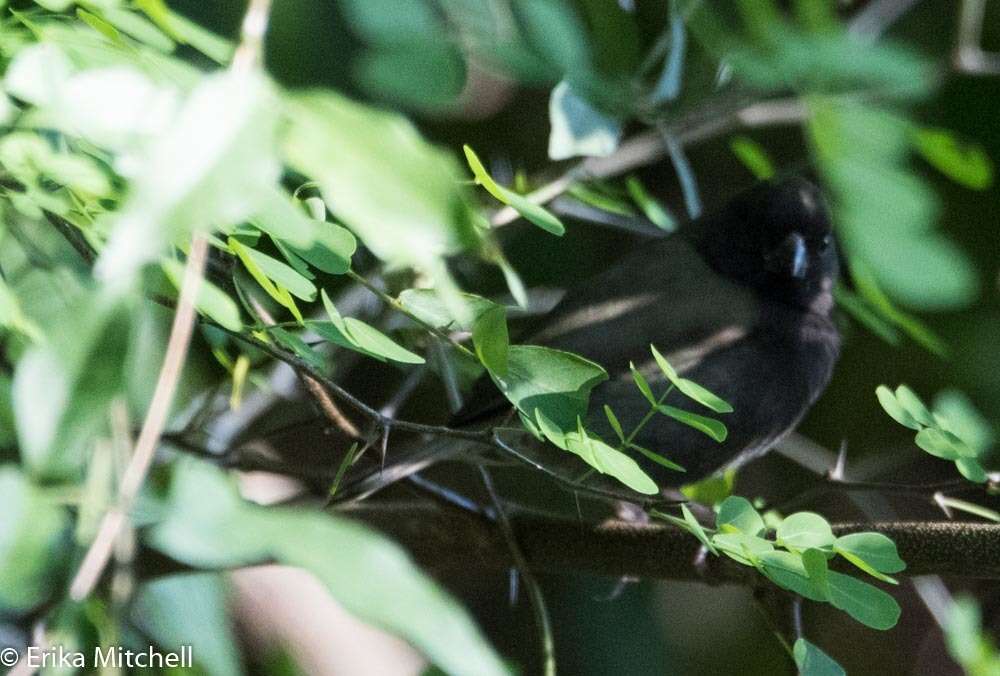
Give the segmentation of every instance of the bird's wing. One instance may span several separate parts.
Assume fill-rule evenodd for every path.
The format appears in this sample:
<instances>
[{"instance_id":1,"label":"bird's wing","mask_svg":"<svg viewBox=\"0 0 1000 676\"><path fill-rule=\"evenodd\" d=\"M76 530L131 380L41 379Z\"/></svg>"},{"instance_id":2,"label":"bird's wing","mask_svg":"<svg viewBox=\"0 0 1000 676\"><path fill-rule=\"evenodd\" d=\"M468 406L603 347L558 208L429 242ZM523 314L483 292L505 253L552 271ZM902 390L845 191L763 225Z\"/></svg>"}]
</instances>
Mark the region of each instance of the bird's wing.
<instances>
[{"instance_id":1,"label":"bird's wing","mask_svg":"<svg viewBox=\"0 0 1000 676\"><path fill-rule=\"evenodd\" d=\"M649 345L654 345L682 372L712 351L722 349L745 336L759 320L760 304L753 292L728 280L709 267L689 242L677 235L649 242L610 268L570 291L552 312L538 319L521 342L547 346L579 354L603 366L612 379L628 371L630 362L640 365L653 361ZM464 408L455 418L455 424L465 424L491 416L508 405L487 377L474 387Z\"/></svg>"}]
</instances>

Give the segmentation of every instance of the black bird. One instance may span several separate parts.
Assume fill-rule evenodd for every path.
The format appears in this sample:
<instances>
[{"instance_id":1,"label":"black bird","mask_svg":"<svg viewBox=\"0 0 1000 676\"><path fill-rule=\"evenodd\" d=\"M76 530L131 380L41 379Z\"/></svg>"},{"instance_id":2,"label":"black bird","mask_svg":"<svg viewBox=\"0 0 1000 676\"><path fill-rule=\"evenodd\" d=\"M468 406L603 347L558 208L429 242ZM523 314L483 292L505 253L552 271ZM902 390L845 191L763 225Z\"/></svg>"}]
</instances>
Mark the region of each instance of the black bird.
<instances>
[{"instance_id":1,"label":"black bird","mask_svg":"<svg viewBox=\"0 0 1000 676\"><path fill-rule=\"evenodd\" d=\"M732 405L733 412L716 416L728 426L728 436L723 443L661 414L644 426L634 441L684 466L686 473L672 472L637 457L661 486L691 482L726 467L739 465L765 452L793 430L826 387L839 354L840 335L830 316L839 265L828 213L819 190L805 179L791 178L776 182L764 182L741 194L718 211L686 225L677 234L647 243L611 268L570 291L550 313L536 320L519 343L543 345L576 353L604 366L610 379L592 390L587 427L611 442L615 437L601 409L608 403L627 431L633 429L650 407L631 378L629 364L633 361L658 393L667 383L649 351L652 343L682 375L711 390ZM498 418L511 407L486 376L477 385L452 424L468 426ZM694 412L711 413L674 391L665 402ZM546 448L549 456L564 452ZM528 455L540 458L537 448Z\"/></svg>"}]
</instances>

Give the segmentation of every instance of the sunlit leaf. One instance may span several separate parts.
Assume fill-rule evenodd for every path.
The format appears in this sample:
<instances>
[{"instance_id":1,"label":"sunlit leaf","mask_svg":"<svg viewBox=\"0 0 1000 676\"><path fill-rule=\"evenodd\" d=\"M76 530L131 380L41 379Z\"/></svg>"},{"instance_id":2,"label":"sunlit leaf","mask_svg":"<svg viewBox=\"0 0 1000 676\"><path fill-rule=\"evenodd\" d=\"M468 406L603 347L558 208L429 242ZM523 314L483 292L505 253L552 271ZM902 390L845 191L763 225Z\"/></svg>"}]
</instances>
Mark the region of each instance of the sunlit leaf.
<instances>
[{"instance_id":1,"label":"sunlit leaf","mask_svg":"<svg viewBox=\"0 0 1000 676\"><path fill-rule=\"evenodd\" d=\"M716 518L716 527L723 532L740 532L754 536L762 535L765 530L765 524L757 511L748 500L739 496L728 496L720 506Z\"/></svg>"},{"instance_id":2,"label":"sunlit leaf","mask_svg":"<svg viewBox=\"0 0 1000 676\"><path fill-rule=\"evenodd\" d=\"M779 526L776 533L777 542L788 549L800 551L808 549L826 549L832 546L835 539L829 523L821 516L812 512L798 512L785 518Z\"/></svg>"},{"instance_id":3,"label":"sunlit leaf","mask_svg":"<svg viewBox=\"0 0 1000 676\"><path fill-rule=\"evenodd\" d=\"M922 156L932 165L955 182L975 190L986 190L993 182L993 167L989 157L981 146L962 141L950 130L926 127L916 129L913 133L915 146Z\"/></svg>"},{"instance_id":4,"label":"sunlit leaf","mask_svg":"<svg viewBox=\"0 0 1000 676\"><path fill-rule=\"evenodd\" d=\"M543 207L512 191L496 183L486 170L479 158L467 144L464 149L469 166L473 173L476 183L482 186L494 197L503 203L512 207L523 217L548 232L560 236L565 233L565 228L559 219Z\"/></svg>"},{"instance_id":5,"label":"sunlit leaf","mask_svg":"<svg viewBox=\"0 0 1000 676\"><path fill-rule=\"evenodd\" d=\"M775 170L771 161L763 147L751 138L741 135L733 137L730 141L730 148L737 157L758 180L768 180L774 176Z\"/></svg>"},{"instance_id":6,"label":"sunlit leaf","mask_svg":"<svg viewBox=\"0 0 1000 676\"><path fill-rule=\"evenodd\" d=\"M577 418L585 417L590 391L598 384L608 378L607 373L599 365L573 354L540 346L522 345L511 345L508 352L508 371L504 377L493 376L494 381L508 400L531 419L535 419L535 408L540 409L560 430L575 430Z\"/></svg>"},{"instance_id":7,"label":"sunlit leaf","mask_svg":"<svg viewBox=\"0 0 1000 676\"><path fill-rule=\"evenodd\" d=\"M733 407L727 402L697 383L679 376L670 364L659 352L654 345L650 345L651 351L659 367L675 387L691 399L718 413L728 413L733 411Z\"/></svg>"},{"instance_id":8,"label":"sunlit leaf","mask_svg":"<svg viewBox=\"0 0 1000 676\"><path fill-rule=\"evenodd\" d=\"M664 404L660 404L655 407L659 412L703 433L720 443L724 442L729 434L725 425L720 421Z\"/></svg>"},{"instance_id":9,"label":"sunlit leaf","mask_svg":"<svg viewBox=\"0 0 1000 676\"><path fill-rule=\"evenodd\" d=\"M204 314L220 325L233 331L238 331L242 329L242 323L239 309L236 303L229 295L207 280L201 280L196 299L196 307L198 311ZM182 264L173 259L164 259L161 264L166 275L173 285L179 290L183 280L184 270Z\"/></svg>"}]
</instances>

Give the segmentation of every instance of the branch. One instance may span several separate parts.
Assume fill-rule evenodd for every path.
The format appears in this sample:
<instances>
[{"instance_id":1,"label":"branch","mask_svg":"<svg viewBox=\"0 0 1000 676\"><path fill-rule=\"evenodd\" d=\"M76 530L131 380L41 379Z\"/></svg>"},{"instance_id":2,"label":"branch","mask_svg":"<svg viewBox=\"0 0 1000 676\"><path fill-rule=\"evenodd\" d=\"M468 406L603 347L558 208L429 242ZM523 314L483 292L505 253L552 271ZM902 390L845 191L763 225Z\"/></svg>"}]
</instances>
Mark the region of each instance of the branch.
<instances>
[{"instance_id":1,"label":"branch","mask_svg":"<svg viewBox=\"0 0 1000 676\"><path fill-rule=\"evenodd\" d=\"M661 124L659 128L641 133L623 142L613 154L607 157L592 157L576 164L553 181L526 195L532 203L544 204L563 194L577 181L614 177L662 159L667 153L663 139L666 134L682 146L699 142L743 127L758 127L799 122L809 113L801 102L793 99L749 103L745 100L716 104L696 110L675 120ZM519 213L509 206L496 212L491 221L493 227L503 226L519 219Z\"/></svg>"},{"instance_id":2,"label":"branch","mask_svg":"<svg viewBox=\"0 0 1000 676\"><path fill-rule=\"evenodd\" d=\"M724 557L709 557L704 570L694 565L700 546L697 540L685 531L666 525L612 521L594 525L556 517L511 513L508 519L528 565L536 572L584 572L620 577L624 576L742 584L752 581L753 571ZM387 533L409 549L418 562L432 569L503 570L514 564L499 525L490 519L433 504L390 504L363 503L343 513ZM849 522L832 524L836 535L867 531L883 533L894 541L907 567L902 576L935 574L1000 580L1000 524L920 521L916 522Z\"/></svg>"},{"instance_id":3,"label":"branch","mask_svg":"<svg viewBox=\"0 0 1000 676\"><path fill-rule=\"evenodd\" d=\"M78 602L90 594L110 559L114 546L127 521L127 516L144 483L166 424L170 408L186 358L196 317L195 304L207 257L208 241L202 234L196 234L192 239L178 302L164 358L149 408L133 453L122 475L116 503L104 514L97 533L71 583L69 596Z\"/></svg>"}]
</instances>

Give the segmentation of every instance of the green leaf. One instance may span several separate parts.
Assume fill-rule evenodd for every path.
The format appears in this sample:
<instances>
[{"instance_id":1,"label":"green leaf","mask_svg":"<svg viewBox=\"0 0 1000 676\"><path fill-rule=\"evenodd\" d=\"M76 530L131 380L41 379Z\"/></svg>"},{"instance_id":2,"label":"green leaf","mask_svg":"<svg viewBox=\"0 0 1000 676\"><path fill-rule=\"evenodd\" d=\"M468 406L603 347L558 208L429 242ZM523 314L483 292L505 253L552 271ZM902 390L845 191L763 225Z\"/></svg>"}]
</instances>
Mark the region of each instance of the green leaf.
<instances>
[{"instance_id":1,"label":"green leaf","mask_svg":"<svg viewBox=\"0 0 1000 676\"><path fill-rule=\"evenodd\" d=\"M345 322L329 297L325 289L321 289L321 297L324 309L335 328L343 335L345 339L350 340L348 336L348 330Z\"/></svg>"},{"instance_id":2,"label":"green leaf","mask_svg":"<svg viewBox=\"0 0 1000 676\"><path fill-rule=\"evenodd\" d=\"M922 428L919 422L897 401L896 396L891 389L884 385L879 385L876 390L876 395L880 404L887 414L900 424L906 427L919 432Z\"/></svg>"},{"instance_id":3,"label":"green leaf","mask_svg":"<svg viewBox=\"0 0 1000 676\"><path fill-rule=\"evenodd\" d=\"M779 526L776 533L777 543L793 551L803 551L807 549L828 549L834 544L835 538L828 522L821 516L812 512L798 512L785 518Z\"/></svg>"},{"instance_id":4,"label":"green leaf","mask_svg":"<svg viewBox=\"0 0 1000 676\"><path fill-rule=\"evenodd\" d=\"M474 175L475 182L483 187L495 198L503 203L512 207L523 217L544 230L559 237L565 233L565 227L559 219L543 207L512 191L496 183L486 170L479 158L469 146L463 146L468 164Z\"/></svg>"},{"instance_id":5,"label":"green leaf","mask_svg":"<svg viewBox=\"0 0 1000 676\"><path fill-rule=\"evenodd\" d=\"M389 360L403 363L420 364L425 363L424 358L399 345L379 330L357 319L350 317L342 317L324 290L321 290L321 296L325 311L330 319L329 323L313 321L307 321L307 326L325 339L343 347L357 351L380 360Z\"/></svg>"},{"instance_id":6,"label":"green leaf","mask_svg":"<svg viewBox=\"0 0 1000 676\"><path fill-rule=\"evenodd\" d=\"M126 382L125 361L132 318L116 300L105 294L91 294L73 287L74 278L68 275L48 279L46 285L35 289L34 304L53 304L39 318L44 318L48 327L58 327L59 331L50 331L45 343L31 347L22 354L16 365L12 393L21 460L35 476L57 478L77 476L91 451L93 440L98 434L106 434L108 408L113 400L123 394ZM56 293L56 298L46 299L41 293Z\"/></svg>"},{"instance_id":7,"label":"green leaf","mask_svg":"<svg viewBox=\"0 0 1000 676\"><path fill-rule=\"evenodd\" d=\"M420 364L426 363L424 358L402 347L380 331L356 318L345 316L344 321L351 337L356 345L367 351L401 363Z\"/></svg>"},{"instance_id":8,"label":"green leaf","mask_svg":"<svg viewBox=\"0 0 1000 676\"><path fill-rule=\"evenodd\" d=\"M948 460L958 460L961 456L958 447L949 440L945 432L935 428L924 428L918 432L915 438L916 445L928 453L937 457Z\"/></svg>"},{"instance_id":9,"label":"green leaf","mask_svg":"<svg viewBox=\"0 0 1000 676\"><path fill-rule=\"evenodd\" d=\"M475 319L494 308L499 307L496 303L477 295L464 293L461 295L471 321L463 321L452 314L447 304L443 302L439 296L432 291L424 289L408 289L399 294L398 300L403 307L422 321L436 328L445 329L459 329L471 331Z\"/></svg>"},{"instance_id":10,"label":"green leaf","mask_svg":"<svg viewBox=\"0 0 1000 676\"><path fill-rule=\"evenodd\" d=\"M325 367L325 361L322 356L314 349L304 342L302 338L279 327L268 327L268 332L278 340L281 344L317 370L323 371Z\"/></svg>"},{"instance_id":11,"label":"green leaf","mask_svg":"<svg viewBox=\"0 0 1000 676\"><path fill-rule=\"evenodd\" d=\"M110 24L101 17L96 15L81 8L77 8L76 13L77 17L92 28L111 41L120 44L122 43L122 37L112 24Z\"/></svg>"},{"instance_id":12,"label":"green leaf","mask_svg":"<svg viewBox=\"0 0 1000 676\"><path fill-rule=\"evenodd\" d=\"M773 178L775 171L773 165L764 148L754 140L744 135L738 135L731 138L730 143L730 149L758 180L767 180Z\"/></svg>"},{"instance_id":13,"label":"green leaf","mask_svg":"<svg viewBox=\"0 0 1000 676\"><path fill-rule=\"evenodd\" d=\"M946 390L941 392L935 397L934 406L934 418L940 427L954 434L969 445L978 455L986 451L993 444L995 435L991 424L975 407L971 400L963 393L956 390Z\"/></svg>"},{"instance_id":14,"label":"green leaf","mask_svg":"<svg viewBox=\"0 0 1000 676\"><path fill-rule=\"evenodd\" d=\"M4 78L4 87L7 93L14 97L37 106L44 106L56 100L64 88L72 73L73 67L65 53L56 45L46 42L29 45L19 50L8 66Z\"/></svg>"},{"instance_id":15,"label":"green leaf","mask_svg":"<svg viewBox=\"0 0 1000 676\"><path fill-rule=\"evenodd\" d=\"M627 448L634 450L638 452L653 462L673 471L684 472L687 470L680 465L671 461L660 454L652 451L636 444L631 442L627 444Z\"/></svg>"},{"instance_id":16,"label":"green leaf","mask_svg":"<svg viewBox=\"0 0 1000 676\"><path fill-rule=\"evenodd\" d=\"M908 165L910 122L891 111L866 104L816 96L809 99L808 105L812 114L809 131L820 169L830 190L841 243L848 260L865 262L877 280L879 286L895 299L905 304L929 310L967 305L975 299L979 290L978 274L967 255L952 242L933 229L940 207L940 201L926 182L913 174Z\"/></svg>"},{"instance_id":17,"label":"green leaf","mask_svg":"<svg viewBox=\"0 0 1000 676\"><path fill-rule=\"evenodd\" d=\"M888 574L902 572L906 567L906 563L899 558L895 543L889 538L879 533L871 532L864 532L845 535L837 538L834 544L834 550L846 558L853 564L868 573L878 577L875 572Z\"/></svg>"},{"instance_id":18,"label":"green leaf","mask_svg":"<svg viewBox=\"0 0 1000 676\"><path fill-rule=\"evenodd\" d=\"M581 418L577 418L576 429L568 432L546 416L541 408L535 408L534 415L538 428L546 439L559 448L573 453L599 472L614 477L633 490L642 494L652 495L659 491L655 483L634 460L620 451L609 446L598 438L590 436L583 428Z\"/></svg>"},{"instance_id":19,"label":"green leaf","mask_svg":"<svg viewBox=\"0 0 1000 676\"><path fill-rule=\"evenodd\" d=\"M829 600L829 585L825 588L818 587L808 576L800 554L776 550L771 552L765 552L759 555L760 570L766 577L779 586L789 590L811 600L821 602Z\"/></svg>"},{"instance_id":20,"label":"green leaf","mask_svg":"<svg viewBox=\"0 0 1000 676\"><path fill-rule=\"evenodd\" d=\"M625 442L625 436L620 423L610 407L606 403L603 408L606 417L614 432L621 442Z\"/></svg>"},{"instance_id":21,"label":"green leaf","mask_svg":"<svg viewBox=\"0 0 1000 676\"><path fill-rule=\"evenodd\" d=\"M844 558L858 568L879 580L891 584L898 584L897 580L880 572L869 565L863 560L857 556L849 552L842 552L837 550Z\"/></svg>"},{"instance_id":22,"label":"green leaf","mask_svg":"<svg viewBox=\"0 0 1000 676\"><path fill-rule=\"evenodd\" d=\"M946 129L925 127L915 129L913 133L914 144L919 153L933 166L957 183L974 190L985 190L991 186L993 179L993 167L989 157L981 146L960 140L954 132Z\"/></svg>"},{"instance_id":23,"label":"green leaf","mask_svg":"<svg viewBox=\"0 0 1000 676\"><path fill-rule=\"evenodd\" d=\"M697 539L713 553L717 555L717 551L705 532L704 529L684 503L680 506L682 513L684 522L691 533L695 535Z\"/></svg>"},{"instance_id":24,"label":"green leaf","mask_svg":"<svg viewBox=\"0 0 1000 676\"><path fill-rule=\"evenodd\" d=\"M288 245L296 254L316 268L327 273L337 275L347 272L351 266L351 259L357 248L357 242L353 234L347 229L335 224L316 220L314 233L315 239L310 247L306 248Z\"/></svg>"},{"instance_id":25,"label":"green leaf","mask_svg":"<svg viewBox=\"0 0 1000 676\"><path fill-rule=\"evenodd\" d=\"M343 318L346 333L340 333L335 324L325 324L318 322L307 322L307 326L324 338L344 347L355 350L383 361L387 359L404 363L420 364L424 362L423 358L401 347L390 338L373 327L353 318Z\"/></svg>"},{"instance_id":26,"label":"green leaf","mask_svg":"<svg viewBox=\"0 0 1000 676\"><path fill-rule=\"evenodd\" d=\"M236 331L242 330L242 324L239 307L230 295L220 289L208 280L203 279L200 283L196 299L196 307L198 311L229 330ZM183 265L174 259L165 259L160 262L164 272L172 284L179 290L182 282L184 271Z\"/></svg>"},{"instance_id":27,"label":"green leaf","mask_svg":"<svg viewBox=\"0 0 1000 676\"><path fill-rule=\"evenodd\" d=\"M895 626L901 613L898 603L887 593L867 583L849 576L832 571L828 571L828 579L831 603L835 606L866 626L879 630L888 630Z\"/></svg>"},{"instance_id":28,"label":"green leaf","mask_svg":"<svg viewBox=\"0 0 1000 676\"><path fill-rule=\"evenodd\" d=\"M761 556L774 552L773 543L760 537L755 536L740 532L730 532L728 533L717 533L712 536L712 542L717 548L728 556L741 564L757 566L761 560Z\"/></svg>"},{"instance_id":29,"label":"green leaf","mask_svg":"<svg viewBox=\"0 0 1000 676\"><path fill-rule=\"evenodd\" d=\"M230 41L206 29L197 23L188 19L184 15L171 11L166 5L165 0L137 0L136 6L145 13L165 32L181 43L189 45L211 59L216 63L222 65L228 64L232 59L234 47Z\"/></svg>"},{"instance_id":30,"label":"green leaf","mask_svg":"<svg viewBox=\"0 0 1000 676\"><path fill-rule=\"evenodd\" d=\"M125 9L106 6L102 8L103 18L120 32L127 34L142 43L165 53L171 53L177 47L173 38L154 23L141 15Z\"/></svg>"},{"instance_id":31,"label":"green leaf","mask_svg":"<svg viewBox=\"0 0 1000 676\"><path fill-rule=\"evenodd\" d=\"M936 425L936 421L922 401L911 389L904 385L897 386L895 394L897 402L910 414L910 416L922 425L932 427Z\"/></svg>"},{"instance_id":32,"label":"green leaf","mask_svg":"<svg viewBox=\"0 0 1000 676\"><path fill-rule=\"evenodd\" d=\"M759 536L765 532L766 528L763 520L757 511L747 499L739 496L728 496L720 506L716 518L716 527L723 532L741 532L748 535Z\"/></svg>"},{"instance_id":33,"label":"green leaf","mask_svg":"<svg viewBox=\"0 0 1000 676\"><path fill-rule=\"evenodd\" d=\"M962 666L966 674L973 676L995 676L1000 665L1000 655L990 636L983 629L980 609L976 601L968 596L962 595L957 597L951 607L944 629L947 648L953 659Z\"/></svg>"},{"instance_id":34,"label":"green leaf","mask_svg":"<svg viewBox=\"0 0 1000 676\"><path fill-rule=\"evenodd\" d=\"M312 245L316 237L317 223L306 215L301 209L297 208L283 192L276 186L261 198L261 203L252 220L253 225L285 244L299 248L307 248Z\"/></svg>"},{"instance_id":35,"label":"green leaf","mask_svg":"<svg viewBox=\"0 0 1000 676\"><path fill-rule=\"evenodd\" d=\"M649 475L645 473L635 460L597 438L588 435L585 430L581 430L565 435L565 449L578 455L600 472L614 477L632 490L645 495L654 495L659 492L659 488Z\"/></svg>"},{"instance_id":36,"label":"green leaf","mask_svg":"<svg viewBox=\"0 0 1000 676\"><path fill-rule=\"evenodd\" d=\"M5 515L0 521L0 609L11 614L21 614L44 603L55 590L60 578L59 570L65 557L70 553L65 550L65 538L69 523L65 510L42 494L13 465L5 465L0 468L0 510Z\"/></svg>"},{"instance_id":37,"label":"green leaf","mask_svg":"<svg viewBox=\"0 0 1000 676\"><path fill-rule=\"evenodd\" d=\"M960 458L955 461L956 467L963 477L975 483L984 483L988 481L988 475L980 463L975 458Z\"/></svg>"},{"instance_id":38,"label":"green leaf","mask_svg":"<svg viewBox=\"0 0 1000 676\"><path fill-rule=\"evenodd\" d=\"M803 566L806 571L807 576L817 589L822 590L827 594L828 586L828 565L826 555L820 549L807 549L801 553Z\"/></svg>"},{"instance_id":39,"label":"green leaf","mask_svg":"<svg viewBox=\"0 0 1000 676\"><path fill-rule=\"evenodd\" d=\"M798 638L795 642L793 649L793 656L800 676L846 676L846 671L832 658L813 644L803 638Z\"/></svg>"},{"instance_id":40,"label":"green leaf","mask_svg":"<svg viewBox=\"0 0 1000 676\"><path fill-rule=\"evenodd\" d=\"M231 627L228 608L230 590L223 573L182 573L159 578L142 585L138 590L131 609L131 619L158 645L167 650L176 651L183 646L191 646L196 668L201 668L214 676L236 676L243 673L237 648L238 642Z\"/></svg>"},{"instance_id":41,"label":"green leaf","mask_svg":"<svg viewBox=\"0 0 1000 676\"><path fill-rule=\"evenodd\" d=\"M677 227L676 220L662 204L649 193L639 178L633 175L626 180L626 188L634 202L638 205L648 219L665 232L673 232Z\"/></svg>"},{"instance_id":42,"label":"green leaf","mask_svg":"<svg viewBox=\"0 0 1000 676\"><path fill-rule=\"evenodd\" d=\"M551 128L548 145L548 152L550 159L558 161L578 156L607 156L614 152L618 145L622 132L622 122L598 110L573 90L567 81L563 80L556 85L552 92L549 105L549 117Z\"/></svg>"},{"instance_id":43,"label":"green leaf","mask_svg":"<svg viewBox=\"0 0 1000 676\"><path fill-rule=\"evenodd\" d=\"M164 518L148 533L148 543L174 559L196 567L232 567L256 563L275 562L311 571L345 609L366 621L405 638L449 673L509 674L507 669L462 607L417 568L400 546L350 520L311 510L292 508L262 508L241 500L233 483L220 471L205 463L188 460L176 463Z\"/></svg>"},{"instance_id":44,"label":"green leaf","mask_svg":"<svg viewBox=\"0 0 1000 676\"><path fill-rule=\"evenodd\" d=\"M487 369L499 377L506 375L509 344L509 338L506 319L506 309L501 306L494 306L477 317L473 325L472 334L473 344L478 358Z\"/></svg>"},{"instance_id":45,"label":"green leaf","mask_svg":"<svg viewBox=\"0 0 1000 676\"><path fill-rule=\"evenodd\" d=\"M253 256L249 253L251 250L231 236L227 242L229 248L241 261L246 269L261 288L274 300L291 311L297 321L302 322L302 315L288 291L279 285L276 285L258 265L258 258Z\"/></svg>"},{"instance_id":46,"label":"green leaf","mask_svg":"<svg viewBox=\"0 0 1000 676\"><path fill-rule=\"evenodd\" d=\"M656 406L657 410L661 413L695 429L705 434L716 441L720 443L724 442L728 435L728 431L725 425L720 421L693 413L668 405L661 404Z\"/></svg>"},{"instance_id":47,"label":"green leaf","mask_svg":"<svg viewBox=\"0 0 1000 676\"><path fill-rule=\"evenodd\" d=\"M577 418L586 416L587 401L592 388L607 379L607 374L602 367L588 360L570 353L539 346L521 345L511 345L508 352L508 372L503 378L493 375L493 379L507 399L531 419L535 419L535 408L539 410L561 430L575 430Z\"/></svg>"},{"instance_id":48,"label":"green leaf","mask_svg":"<svg viewBox=\"0 0 1000 676\"><path fill-rule=\"evenodd\" d=\"M442 259L478 243L479 238L461 179L458 164L450 154L427 143L406 118L351 101L330 91L312 91L286 96L287 128L283 145L286 160L293 169L317 181L330 211L361 238L374 255L392 265L413 268L425 274L453 314L462 315L464 310L454 281Z\"/></svg>"},{"instance_id":49,"label":"green leaf","mask_svg":"<svg viewBox=\"0 0 1000 676\"><path fill-rule=\"evenodd\" d=\"M715 505L722 502L731 495L735 481L736 471L730 468L722 473L710 476L695 483L683 485L681 491L685 497L693 501L708 505Z\"/></svg>"},{"instance_id":50,"label":"green leaf","mask_svg":"<svg viewBox=\"0 0 1000 676\"><path fill-rule=\"evenodd\" d=\"M314 284L297 272L290 266L268 255L238 243L234 250L245 264L248 257L260 272L273 282L285 288L293 295L305 301L315 301L317 290ZM232 249L235 239L230 238L230 246Z\"/></svg>"},{"instance_id":51,"label":"green leaf","mask_svg":"<svg viewBox=\"0 0 1000 676\"><path fill-rule=\"evenodd\" d=\"M18 299L3 279L0 279L0 327L5 327L22 334L33 342L39 342L45 338L43 332L33 321L26 316Z\"/></svg>"},{"instance_id":52,"label":"green leaf","mask_svg":"<svg viewBox=\"0 0 1000 676\"><path fill-rule=\"evenodd\" d=\"M651 406L655 407L659 405L656 398L653 394L651 389L647 381L640 371L636 368L634 364L630 362L630 370L635 384Z\"/></svg>"},{"instance_id":53,"label":"green leaf","mask_svg":"<svg viewBox=\"0 0 1000 676\"><path fill-rule=\"evenodd\" d=\"M727 413L733 411L733 407L719 397L693 381L680 377L669 363L659 352L653 344L649 346L659 367L675 387L691 399L718 413Z\"/></svg>"}]
</instances>

